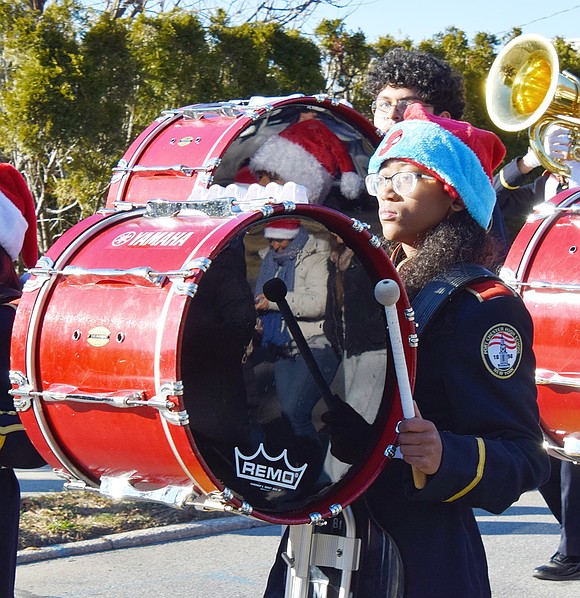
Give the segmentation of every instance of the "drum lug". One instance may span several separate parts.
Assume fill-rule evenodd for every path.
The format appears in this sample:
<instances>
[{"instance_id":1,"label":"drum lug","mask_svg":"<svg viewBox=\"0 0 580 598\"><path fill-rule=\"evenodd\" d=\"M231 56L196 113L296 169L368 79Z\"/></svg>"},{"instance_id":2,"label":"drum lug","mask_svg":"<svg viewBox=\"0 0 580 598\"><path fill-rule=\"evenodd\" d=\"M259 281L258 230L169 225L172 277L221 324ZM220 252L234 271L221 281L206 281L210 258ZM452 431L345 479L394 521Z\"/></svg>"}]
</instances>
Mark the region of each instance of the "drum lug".
<instances>
[{"instance_id":1,"label":"drum lug","mask_svg":"<svg viewBox=\"0 0 580 598\"><path fill-rule=\"evenodd\" d=\"M419 344L419 339L417 334L409 334L408 337L409 346L412 348L417 348Z\"/></svg>"},{"instance_id":2,"label":"drum lug","mask_svg":"<svg viewBox=\"0 0 580 598\"><path fill-rule=\"evenodd\" d=\"M323 526L327 524L327 523L319 512L314 512L309 514L310 521L312 525L317 526Z\"/></svg>"},{"instance_id":3,"label":"drum lug","mask_svg":"<svg viewBox=\"0 0 580 598\"><path fill-rule=\"evenodd\" d=\"M354 232L359 232L359 233L370 229L370 225L353 218L352 221L352 228L356 231Z\"/></svg>"},{"instance_id":4,"label":"drum lug","mask_svg":"<svg viewBox=\"0 0 580 598\"><path fill-rule=\"evenodd\" d=\"M16 411L23 412L29 409L32 405L32 387L22 372L18 371L14 371L10 370L9 377L11 383L14 387L9 393L14 399L14 404Z\"/></svg>"},{"instance_id":5,"label":"drum lug","mask_svg":"<svg viewBox=\"0 0 580 598\"><path fill-rule=\"evenodd\" d=\"M274 210L273 206L269 205L264 205L259 208L259 211L262 213L263 217L269 217L273 215L274 214Z\"/></svg>"},{"instance_id":6,"label":"drum lug","mask_svg":"<svg viewBox=\"0 0 580 598\"><path fill-rule=\"evenodd\" d=\"M204 511L217 511L234 513L247 516L253 515L253 507L247 502L242 502L241 506L237 508L230 504L234 497L233 492L225 486L222 491L216 491L204 496L199 496L186 505Z\"/></svg>"},{"instance_id":7,"label":"drum lug","mask_svg":"<svg viewBox=\"0 0 580 598\"><path fill-rule=\"evenodd\" d=\"M159 389L158 394L154 398L158 400L155 405L159 410L160 415L170 423L179 426L185 426L189 424L189 416L186 410L178 411L172 411L171 408L174 404L169 397L179 397L183 395L183 383L180 381L164 382Z\"/></svg>"},{"instance_id":8,"label":"drum lug","mask_svg":"<svg viewBox=\"0 0 580 598\"><path fill-rule=\"evenodd\" d=\"M32 292L38 289L48 281L55 272L54 267L54 261L50 258L46 256L42 256L37 262L35 266L28 271L32 275L36 278L31 279L29 278L25 283L23 287L23 292Z\"/></svg>"}]
</instances>

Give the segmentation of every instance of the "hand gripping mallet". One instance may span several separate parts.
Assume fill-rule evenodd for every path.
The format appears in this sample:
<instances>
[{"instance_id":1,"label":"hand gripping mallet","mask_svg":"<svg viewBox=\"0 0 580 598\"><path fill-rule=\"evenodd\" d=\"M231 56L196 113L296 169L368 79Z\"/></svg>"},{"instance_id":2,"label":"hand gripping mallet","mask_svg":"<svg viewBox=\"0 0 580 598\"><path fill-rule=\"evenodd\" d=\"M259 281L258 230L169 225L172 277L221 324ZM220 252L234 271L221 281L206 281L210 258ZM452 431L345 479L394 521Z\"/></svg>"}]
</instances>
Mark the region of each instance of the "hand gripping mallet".
<instances>
[{"instance_id":1,"label":"hand gripping mallet","mask_svg":"<svg viewBox=\"0 0 580 598\"><path fill-rule=\"evenodd\" d=\"M287 288L283 280L277 278L273 278L264 283L263 288L264 295L268 300L277 304L280 312L286 323L302 357L303 357L308 369L314 380L328 409L336 408L339 404L343 402L340 398L332 393L317 363L297 321L286 300Z\"/></svg>"},{"instance_id":2,"label":"hand gripping mallet","mask_svg":"<svg viewBox=\"0 0 580 598\"><path fill-rule=\"evenodd\" d=\"M400 297L400 287L393 279L383 279L376 284L374 292L376 300L384 306L393 356L393 360L397 379L403 415L406 420L415 417L415 413L401 333L396 304ZM413 466L412 470L414 483L417 489L423 489L426 483L426 474Z\"/></svg>"}]
</instances>

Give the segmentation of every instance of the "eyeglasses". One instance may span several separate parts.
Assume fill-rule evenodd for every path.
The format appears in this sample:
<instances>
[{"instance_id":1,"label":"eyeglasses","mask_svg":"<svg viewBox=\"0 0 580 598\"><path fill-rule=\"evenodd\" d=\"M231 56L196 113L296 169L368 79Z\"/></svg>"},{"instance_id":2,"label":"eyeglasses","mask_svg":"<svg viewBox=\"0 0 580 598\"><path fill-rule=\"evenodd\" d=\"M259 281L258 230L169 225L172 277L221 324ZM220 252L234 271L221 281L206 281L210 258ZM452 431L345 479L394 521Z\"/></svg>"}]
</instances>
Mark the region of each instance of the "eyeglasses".
<instances>
[{"instance_id":1,"label":"eyeglasses","mask_svg":"<svg viewBox=\"0 0 580 598\"><path fill-rule=\"evenodd\" d=\"M421 173L407 171L405 172L397 172L390 176L385 176L378 174L370 174L366 176L365 181L366 188L369 194L377 197L385 192L387 183L389 180L396 194L401 195L407 195L413 193L419 179L432 180L437 180L433 176Z\"/></svg>"},{"instance_id":2,"label":"eyeglasses","mask_svg":"<svg viewBox=\"0 0 580 598\"><path fill-rule=\"evenodd\" d=\"M372 114L379 112L383 114L387 114L394 108L397 116L402 118L407 108L414 103L418 103L426 107L430 106L429 104L425 104L417 98L401 99L395 103L391 103L384 99L374 100L370 106Z\"/></svg>"}]
</instances>

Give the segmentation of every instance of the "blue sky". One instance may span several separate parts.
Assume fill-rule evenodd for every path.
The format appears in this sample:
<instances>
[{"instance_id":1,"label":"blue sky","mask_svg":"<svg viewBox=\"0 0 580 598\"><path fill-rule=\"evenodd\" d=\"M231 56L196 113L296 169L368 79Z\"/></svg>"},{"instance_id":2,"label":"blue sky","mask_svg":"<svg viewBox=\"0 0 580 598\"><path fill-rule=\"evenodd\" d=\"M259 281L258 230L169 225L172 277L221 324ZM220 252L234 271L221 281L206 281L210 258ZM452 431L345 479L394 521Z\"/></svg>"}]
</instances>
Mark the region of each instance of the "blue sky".
<instances>
[{"instance_id":1,"label":"blue sky","mask_svg":"<svg viewBox=\"0 0 580 598\"><path fill-rule=\"evenodd\" d=\"M460 1L412 0L408 2L401 0L344 0L349 6L341 9L326 7L318 8L309 22L313 28L323 18L331 19L336 18L345 19L347 31L363 30L369 42L375 41L379 36L389 34L397 38L408 37L417 43L424 39L429 38L451 26L464 31L470 40L480 31L501 35L510 31L513 27L520 26L524 33L537 33L549 38L558 36L580 39L580 1L553 3L537 0L464 0Z\"/></svg>"}]
</instances>

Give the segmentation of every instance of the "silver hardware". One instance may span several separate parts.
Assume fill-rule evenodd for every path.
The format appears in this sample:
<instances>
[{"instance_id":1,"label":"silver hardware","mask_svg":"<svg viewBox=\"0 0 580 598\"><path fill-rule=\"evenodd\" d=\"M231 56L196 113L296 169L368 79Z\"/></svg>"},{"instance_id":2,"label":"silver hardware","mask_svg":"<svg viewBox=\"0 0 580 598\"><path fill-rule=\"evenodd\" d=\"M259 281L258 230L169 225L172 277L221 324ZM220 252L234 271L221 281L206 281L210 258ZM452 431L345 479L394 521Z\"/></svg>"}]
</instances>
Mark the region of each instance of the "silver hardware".
<instances>
[{"instance_id":1,"label":"silver hardware","mask_svg":"<svg viewBox=\"0 0 580 598\"><path fill-rule=\"evenodd\" d=\"M391 444L387 446L384 452L384 456L390 459L393 459L396 453L396 445Z\"/></svg>"},{"instance_id":2,"label":"silver hardware","mask_svg":"<svg viewBox=\"0 0 580 598\"><path fill-rule=\"evenodd\" d=\"M29 409L32 405L32 399L31 395L32 387L28 380L22 372L11 370L9 373L9 379L12 385L17 387L8 391L11 396L14 397L14 404L16 411L23 412Z\"/></svg>"},{"instance_id":3,"label":"silver hardware","mask_svg":"<svg viewBox=\"0 0 580 598\"><path fill-rule=\"evenodd\" d=\"M179 213L185 210L194 210L205 214L212 217L229 217L233 215L232 206L235 198L228 197L226 198L219 198L207 201L203 200L195 200L179 202L160 199L150 200L146 203L146 212L145 216L149 218L172 217L179 215Z\"/></svg>"},{"instance_id":4,"label":"silver hardware","mask_svg":"<svg viewBox=\"0 0 580 598\"><path fill-rule=\"evenodd\" d=\"M50 279L51 274L54 263L52 259L46 256L44 256L39 259L34 267L28 270L29 273L35 275L34 279L30 278L26 281L23 287L23 292L33 292L42 286L46 281Z\"/></svg>"},{"instance_id":5,"label":"silver hardware","mask_svg":"<svg viewBox=\"0 0 580 598\"><path fill-rule=\"evenodd\" d=\"M167 397L183 395L183 387L181 383L167 383L161 387L159 395L147 400L144 393L139 391L121 391L116 394L86 394L70 391L75 389L69 386L54 386L49 390L35 391L20 372L11 372L11 380L17 387L8 392L15 397L14 402L17 411L24 411L31 407L32 400L35 398L54 403L64 402L83 403L94 405L107 405L122 409L127 408L146 407L155 408L169 422L175 425L186 426L190 420L186 411L173 411L175 404Z\"/></svg>"},{"instance_id":6,"label":"silver hardware","mask_svg":"<svg viewBox=\"0 0 580 598\"><path fill-rule=\"evenodd\" d=\"M181 164L162 166L142 166L138 165L130 166L128 164L120 162L117 166L112 169L114 173L163 173L175 172L176 173L181 174L187 177L191 177L196 171L204 171L206 170L205 166L190 167Z\"/></svg>"},{"instance_id":7,"label":"silver hardware","mask_svg":"<svg viewBox=\"0 0 580 598\"><path fill-rule=\"evenodd\" d=\"M310 523L313 525L319 526L324 525L326 525L326 521L323 518L321 514L317 512L309 513Z\"/></svg>"},{"instance_id":8,"label":"silver hardware","mask_svg":"<svg viewBox=\"0 0 580 598\"><path fill-rule=\"evenodd\" d=\"M197 292L198 288L198 285L194 283L176 282L178 283L174 283L174 288L177 295L185 295L193 298Z\"/></svg>"},{"instance_id":9,"label":"silver hardware","mask_svg":"<svg viewBox=\"0 0 580 598\"><path fill-rule=\"evenodd\" d=\"M368 230L370 229L370 225L366 223L360 221L356 219L352 218L352 227L355 231L356 232L363 232L364 230Z\"/></svg>"},{"instance_id":10,"label":"silver hardware","mask_svg":"<svg viewBox=\"0 0 580 598\"><path fill-rule=\"evenodd\" d=\"M508 282L511 287L523 287L535 290L556 290L570 292L580 292L580 284L574 283L553 283L542 281L535 281L525 282L517 280L509 280Z\"/></svg>"},{"instance_id":11,"label":"silver hardware","mask_svg":"<svg viewBox=\"0 0 580 598\"><path fill-rule=\"evenodd\" d=\"M147 266L136 267L125 270L113 268L96 268L92 269L69 265L60 270L51 270L52 275L59 275L76 279L74 282L81 284L94 284L107 280L118 282L126 282L138 286L144 283L148 285L161 286L166 274L158 272Z\"/></svg>"},{"instance_id":12,"label":"silver hardware","mask_svg":"<svg viewBox=\"0 0 580 598\"><path fill-rule=\"evenodd\" d=\"M369 244L374 248L377 249L381 247L381 242L379 238L375 235L372 235L369 240Z\"/></svg>"},{"instance_id":13,"label":"silver hardware","mask_svg":"<svg viewBox=\"0 0 580 598\"><path fill-rule=\"evenodd\" d=\"M151 490L139 490L132 485L130 478L119 476L101 476L100 481L99 492L103 495L113 499L117 499L121 498L160 503L176 508L183 508L192 502L197 495L192 486L178 486L170 485Z\"/></svg>"},{"instance_id":14,"label":"silver hardware","mask_svg":"<svg viewBox=\"0 0 580 598\"><path fill-rule=\"evenodd\" d=\"M168 408L164 409L159 408L160 415L166 419L170 423L175 425L184 426L189 425L189 416L186 410L180 411L172 411L171 408L175 407L174 402L169 400L169 397L178 397L183 395L183 383L179 381L168 382L162 384L159 389L158 394L154 398L158 399L161 404L166 404Z\"/></svg>"},{"instance_id":15,"label":"silver hardware","mask_svg":"<svg viewBox=\"0 0 580 598\"><path fill-rule=\"evenodd\" d=\"M188 263L186 269L161 272L155 270L147 266L134 267L126 270L111 268L98 268L90 269L69 265L60 270L52 268L42 270L36 267L29 271L44 282L52 277L59 275L70 278L73 283L90 285L105 281L124 282L136 286L151 285L160 287L167 277L175 284L193 276L196 270L207 271L212 262L209 258L200 257Z\"/></svg>"},{"instance_id":16,"label":"silver hardware","mask_svg":"<svg viewBox=\"0 0 580 598\"><path fill-rule=\"evenodd\" d=\"M409 346L413 348L417 348L419 345L419 339L418 335L413 333L413 334L408 335L408 338Z\"/></svg>"},{"instance_id":17,"label":"silver hardware","mask_svg":"<svg viewBox=\"0 0 580 598\"><path fill-rule=\"evenodd\" d=\"M323 534L313 534L313 550L314 556L313 563L315 566L330 567L340 570L353 571L359 570L360 562L360 557L361 539L344 537L337 535Z\"/></svg>"},{"instance_id":18,"label":"silver hardware","mask_svg":"<svg viewBox=\"0 0 580 598\"><path fill-rule=\"evenodd\" d=\"M261 207L260 206L259 210L262 214L265 217L269 217L273 215L274 213L274 209L271 205L266 205Z\"/></svg>"},{"instance_id":19,"label":"silver hardware","mask_svg":"<svg viewBox=\"0 0 580 598\"><path fill-rule=\"evenodd\" d=\"M566 376L549 370L537 368L536 370L535 379L537 385L552 385L563 386L580 389L580 374L577 374L577 377Z\"/></svg>"},{"instance_id":20,"label":"silver hardware","mask_svg":"<svg viewBox=\"0 0 580 598\"><path fill-rule=\"evenodd\" d=\"M414 321L415 319L415 315L414 311L412 307L410 307L404 309L404 315L407 321Z\"/></svg>"},{"instance_id":21,"label":"silver hardware","mask_svg":"<svg viewBox=\"0 0 580 598\"><path fill-rule=\"evenodd\" d=\"M343 508L341 504L336 503L329 506L329 510L330 512L332 517L334 517L340 514L343 510Z\"/></svg>"}]
</instances>

